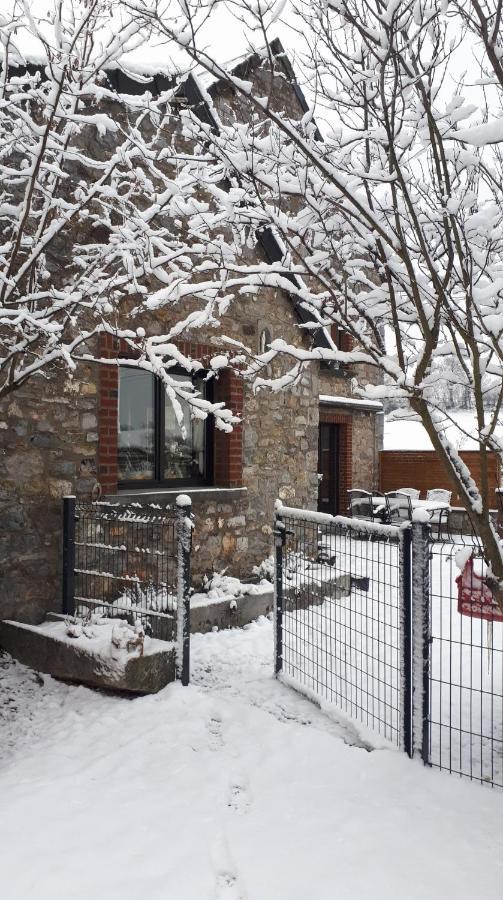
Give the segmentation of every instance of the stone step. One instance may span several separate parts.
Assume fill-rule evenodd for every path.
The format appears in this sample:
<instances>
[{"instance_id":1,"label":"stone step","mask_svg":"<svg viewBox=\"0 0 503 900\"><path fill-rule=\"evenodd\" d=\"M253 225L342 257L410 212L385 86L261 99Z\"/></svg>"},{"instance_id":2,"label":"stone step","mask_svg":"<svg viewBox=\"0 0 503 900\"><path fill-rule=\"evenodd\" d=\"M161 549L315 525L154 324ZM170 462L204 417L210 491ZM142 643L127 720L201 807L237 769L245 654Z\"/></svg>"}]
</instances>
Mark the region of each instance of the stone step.
<instances>
[{"instance_id":1,"label":"stone step","mask_svg":"<svg viewBox=\"0 0 503 900\"><path fill-rule=\"evenodd\" d=\"M272 586L257 588L251 593L246 593L234 600L228 597L216 600L211 600L201 593L195 595L196 600L191 603L191 633L206 633L216 629L225 629L235 627L241 627L255 620L260 616L266 616L273 611L274 592ZM166 637L176 639L176 613L171 617L165 614L162 618L166 621ZM48 613L45 619L53 621L64 620L64 615L57 613ZM172 624L172 628L167 627Z\"/></svg>"},{"instance_id":2,"label":"stone step","mask_svg":"<svg viewBox=\"0 0 503 900\"><path fill-rule=\"evenodd\" d=\"M49 674L60 679L85 685L137 694L155 693L175 679L176 649L174 643L146 638L143 656L139 654L139 649L130 650L117 648L112 644L111 637L114 624L101 626L95 629L96 637L90 639L84 636L72 639L66 635L64 623L59 616L52 618L38 626L9 620L0 621L0 646L20 662L37 671Z\"/></svg>"},{"instance_id":3,"label":"stone step","mask_svg":"<svg viewBox=\"0 0 503 900\"><path fill-rule=\"evenodd\" d=\"M273 611L274 593L272 586L253 593L246 593L234 599L226 598L215 600L205 599L203 594L195 595L199 598L191 603L191 633L206 633L216 629L225 629L235 627L241 627L255 620L260 616L265 616Z\"/></svg>"}]
</instances>

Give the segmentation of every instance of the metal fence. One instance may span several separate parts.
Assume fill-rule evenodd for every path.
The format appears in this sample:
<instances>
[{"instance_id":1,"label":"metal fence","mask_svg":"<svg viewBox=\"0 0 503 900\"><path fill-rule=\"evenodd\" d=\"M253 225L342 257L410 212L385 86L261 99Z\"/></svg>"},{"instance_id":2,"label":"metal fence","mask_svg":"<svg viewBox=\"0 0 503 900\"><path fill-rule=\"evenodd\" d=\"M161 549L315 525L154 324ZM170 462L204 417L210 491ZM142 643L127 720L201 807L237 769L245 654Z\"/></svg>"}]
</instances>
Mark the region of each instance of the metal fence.
<instances>
[{"instance_id":1,"label":"metal fence","mask_svg":"<svg viewBox=\"0 0 503 900\"><path fill-rule=\"evenodd\" d=\"M318 516L312 519L299 511L283 509L276 521L276 567L277 613L276 670L316 697L334 702L346 713L378 731L395 744L406 743L406 727L401 687L405 665L403 631L407 624L403 619L405 582L402 577L403 534L398 527L375 525L356 520Z\"/></svg>"},{"instance_id":2,"label":"metal fence","mask_svg":"<svg viewBox=\"0 0 503 900\"><path fill-rule=\"evenodd\" d=\"M276 673L319 702L326 700L404 750L422 757L425 763L503 788L503 623L458 612L460 568L468 558L481 559L481 550L472 538L433 536L427 525L383 526L364 521L322 515L278 505L276 524L275 605Z\"/></svg>"},{"instance_id":3,"label":"metal fence","mask_svg":"<svg viewBox=\"0 0 503 900\"><path fill-rule=\"evenodd\" d=\"M483 566L482 550L475 540L457 536L451 541L430 541L428 549L430 593L429 616L429 661L428 761L433 766L495 786L503 787L503 623L500 616L483 608L482 586L476 574L476 566ZM468 550L475 570L469 569L465 578L465 604L460 596L460 565L467 555Z\"/></svg>"},{"instance_id":4,"label":"metal fence","mask_svg":"<svg viewBox=\"0 0 503 900\"><path fill-rule=\"evenodd\" d=\"M176 509L136 503L126 504L107 502L77 503L75 497L65 497L63 503L63 612L67 615L83 617L94 612L133 623L141 623L147 636L178 643L179 676L185 684L189 679L191 511L189 498L178 498Z\"/></svg>"}]
</instances>

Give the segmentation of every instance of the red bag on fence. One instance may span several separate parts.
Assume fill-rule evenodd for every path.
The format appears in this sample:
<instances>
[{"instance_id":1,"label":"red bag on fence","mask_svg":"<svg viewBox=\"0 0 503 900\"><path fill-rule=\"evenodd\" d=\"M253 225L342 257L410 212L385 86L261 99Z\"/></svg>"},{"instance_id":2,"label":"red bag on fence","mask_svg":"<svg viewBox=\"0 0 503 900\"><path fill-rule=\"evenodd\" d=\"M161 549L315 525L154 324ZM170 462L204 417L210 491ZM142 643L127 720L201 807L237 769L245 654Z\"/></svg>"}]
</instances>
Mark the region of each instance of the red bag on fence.
<instances>
[{"instance_id":1,"label":"red bag on fence","mask_svg":"<svg viewBox=\"0 0 503 900\"><path fill-rule=\"evenodd\" d=\"M471 557L466 563L461 573L456 579L458 587L458 612L463 615L487 620L493 622L503 622L503 616L494 600L492 592L486 583L483 575L474 571L474 561Z\"/></svg>"}]
</instances>

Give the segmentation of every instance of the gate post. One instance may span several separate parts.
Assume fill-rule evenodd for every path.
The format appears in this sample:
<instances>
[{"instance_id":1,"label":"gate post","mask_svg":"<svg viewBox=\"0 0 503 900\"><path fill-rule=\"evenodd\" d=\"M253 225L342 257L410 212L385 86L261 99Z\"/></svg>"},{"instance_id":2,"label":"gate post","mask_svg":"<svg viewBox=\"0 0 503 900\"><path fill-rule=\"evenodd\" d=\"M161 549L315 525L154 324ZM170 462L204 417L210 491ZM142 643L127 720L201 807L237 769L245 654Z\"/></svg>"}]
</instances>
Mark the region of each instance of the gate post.
<instances>
[{"instance_id":1,"label":"gate post","mask_svg":"<svg viewBox=\"0 0 503 900\"><path fill-rule=\"evenodd\" d=\"M431 527L421 522L413 522L412 529L412 664L413 685L412 698L413 722L413 735L420 736L420 744L413 738L413 749L418 749L425 764L430 763L429 742L430 681L430 647L431 643L430 602L429 546L431 534Z\"/></svg>"},{"instance_id":2,"label":"gate post","mask_svg":"<svg viewBox=\"0 0 503 900\"><path fill-rule=\"evenodd\" d=\"M75 565L75 533L76 511L76 497L72 495L63 497L63 555L62 578L62 610L64 615L75 616L75 609L74 573Z\"/></svg>"},{"instance_id":3,"label":"gate post","mask_svg":"<svg viewBox=\"0 0 503 900\"><path fill-rule=\"evenodd\" d=\"M188 686L190 679L190 600L191 578L190 568L192 537L192 502L189 496L181 494L176 499L176 505L177 519L176 524L177 546L177 650L176 658L177 674L183 686Z\"/></svg>"},{"instance_id":4,"label":"gate post","mask_svg":"<svg viewBox=\"0 0 503 900\"><path fill-rule=\"evenodd\" d=\"M412 531L410 526L402 531L401 538L402 542L401 555L402 589L401 593L402 611L401 618L403 647L402 654L403 676L403 713L402 717L403 739L403 748L409 757L413 758L414 748L413 715L413 669L412 646L412 570L411 566L412 544Z\"/></svg>"},{"instance_id":5,"label":"gate post","mask_svg":"<svg viewBox=\"0 0 503 900\"><path fill-rule=\"evenodd\" d=\"M284 599L283 592L283 554L285 542L285 526L281 519L281 501L276 501L275 508L275 526L274 530L275 540L274 596L274 628L275 650L275 674L278 675L282 669L283 661L283 603Z\"/></svg>"}]
</instances>

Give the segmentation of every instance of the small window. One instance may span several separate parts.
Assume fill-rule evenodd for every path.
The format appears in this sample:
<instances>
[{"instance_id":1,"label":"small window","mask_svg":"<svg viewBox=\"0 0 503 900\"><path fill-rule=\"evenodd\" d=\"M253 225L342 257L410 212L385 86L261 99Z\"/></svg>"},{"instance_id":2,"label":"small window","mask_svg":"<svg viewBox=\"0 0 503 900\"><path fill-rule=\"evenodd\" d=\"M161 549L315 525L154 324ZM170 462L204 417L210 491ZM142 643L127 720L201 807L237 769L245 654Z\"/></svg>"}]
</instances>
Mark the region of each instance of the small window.
<instances>
[{"instance_id":1,"label":"small window","mask_svg":"<svg viewBox=\"0 0 503 900\"><path fill-rule=\"evenodd\" d=\"M262 354L269 350L272 340L271 333L268 328L264 328L260 333L259 340L259 353Z\"/></svg>"},{"instance_id":2,"label":"small window","mask_svg":"<svg viewBox=\"0 0 503 900\"><path fill-rule=\"evenodd\" d=\"M142 485L146 486L207 483L211 481L211 421L193 418L190 406L187 401L181 400L183 423L179 423L172 405L159 378L143 370L129 366L121 366L119 370L118 459L118 481L121 486ZM201 378L192 379L184 373L173 375L181 385L192 382L200 395L208 397L208 383Z\"/></svg>"}]
</instances>

